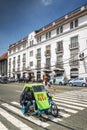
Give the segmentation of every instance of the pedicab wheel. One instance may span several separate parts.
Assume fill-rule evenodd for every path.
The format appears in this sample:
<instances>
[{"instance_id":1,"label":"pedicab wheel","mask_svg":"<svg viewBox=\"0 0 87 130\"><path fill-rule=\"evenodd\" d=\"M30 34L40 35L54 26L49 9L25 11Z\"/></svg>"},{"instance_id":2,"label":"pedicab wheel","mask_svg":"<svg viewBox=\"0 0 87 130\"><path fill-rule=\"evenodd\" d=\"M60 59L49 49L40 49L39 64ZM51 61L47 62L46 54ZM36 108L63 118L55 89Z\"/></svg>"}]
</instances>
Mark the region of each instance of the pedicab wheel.
<instances>
[{"instance_id":1,"label":"pedicab wheel","mask_svg":"<svg viewBox=\"0 0 87 130\"><path fill-rule=\"evenodd\" d=\"M53 103L52 105L51 103L51 110L50 108L51 114L55 117L59 116L58 115L58 110L57 105Z\"/></svg>"}]
</instances>

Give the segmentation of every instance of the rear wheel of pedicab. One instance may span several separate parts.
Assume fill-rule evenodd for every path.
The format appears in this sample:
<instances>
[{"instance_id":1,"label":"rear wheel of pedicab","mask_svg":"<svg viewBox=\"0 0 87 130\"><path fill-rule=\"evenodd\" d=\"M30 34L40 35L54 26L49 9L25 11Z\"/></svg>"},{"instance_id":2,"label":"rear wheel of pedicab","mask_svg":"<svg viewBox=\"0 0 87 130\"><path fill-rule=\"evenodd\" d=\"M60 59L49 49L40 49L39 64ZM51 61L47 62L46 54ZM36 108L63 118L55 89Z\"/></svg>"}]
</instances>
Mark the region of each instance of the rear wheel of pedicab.
<instances>
[{"instance_id":1,"label":"rear wheel of pedicab","mask_svg":"<svg viewBox=\"0 0 87 130\"><path fill-rule=\"evenodd\" d=\"M51 110L50 108L51 114L55 117L59 116L58 115L58 109L56 104L54 103L52 104L51 105Z\"/></svg>"}]
</instances>

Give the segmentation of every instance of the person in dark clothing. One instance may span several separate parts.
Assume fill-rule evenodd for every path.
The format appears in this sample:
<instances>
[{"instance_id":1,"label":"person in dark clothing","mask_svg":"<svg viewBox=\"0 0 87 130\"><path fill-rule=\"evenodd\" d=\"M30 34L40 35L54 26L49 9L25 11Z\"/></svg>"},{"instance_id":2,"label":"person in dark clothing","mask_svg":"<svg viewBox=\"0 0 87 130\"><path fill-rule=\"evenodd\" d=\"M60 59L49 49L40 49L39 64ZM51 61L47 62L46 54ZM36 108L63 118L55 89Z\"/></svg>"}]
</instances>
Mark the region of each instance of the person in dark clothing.
<instances>
[{"instance_id":1,"label":"person in dark clothing","mask_svg":"<svg viewBox=\"0 0 87 130\"><path fill-rule=\"evenodd\" d=\"M29 109L29 107L32 103L32 100L34 100L34 98L31 91L30 92L30 88L25 88L20 97L20 105L22 106L22 110L23 114L27 114Z\"/></svg>"}]
</instances>

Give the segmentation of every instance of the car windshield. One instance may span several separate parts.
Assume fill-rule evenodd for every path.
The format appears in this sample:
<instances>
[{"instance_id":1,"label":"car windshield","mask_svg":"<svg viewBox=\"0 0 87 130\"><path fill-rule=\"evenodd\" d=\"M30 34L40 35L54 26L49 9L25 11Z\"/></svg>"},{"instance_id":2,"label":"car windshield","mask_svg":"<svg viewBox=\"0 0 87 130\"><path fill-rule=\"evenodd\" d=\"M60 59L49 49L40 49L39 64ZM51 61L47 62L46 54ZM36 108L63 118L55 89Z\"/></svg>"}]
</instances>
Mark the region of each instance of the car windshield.
<instances>
[{"instance_id":1,"label":"car windshield","mask_svg":"<svg viewBox=\"0 0 87 130\"><path fill-rule=\"evenodd\" d=\"M43 85L38 85L40 86L32 86L34 92L41 92L45 91L45 89Z\"/></svg>"}]
</instances>

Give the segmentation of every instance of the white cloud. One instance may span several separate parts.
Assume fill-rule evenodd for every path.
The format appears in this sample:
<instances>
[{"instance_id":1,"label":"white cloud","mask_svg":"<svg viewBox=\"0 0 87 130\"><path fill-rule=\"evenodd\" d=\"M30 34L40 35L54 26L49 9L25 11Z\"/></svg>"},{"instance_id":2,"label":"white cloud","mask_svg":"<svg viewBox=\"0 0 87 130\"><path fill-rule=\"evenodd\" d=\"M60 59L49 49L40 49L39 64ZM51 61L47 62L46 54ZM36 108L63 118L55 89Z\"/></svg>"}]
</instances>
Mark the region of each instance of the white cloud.
<instances>
[{"instance_id":1,"label":"white cloud","mask_svg":"<svg viewBox=\"0 0 87 130\"><path fill-rule=\"evenodd\" d=\"M52 4L52 0L42 0L43 4L46 6L47 6L51 4Z\"/></svg>"}]
</instances>

